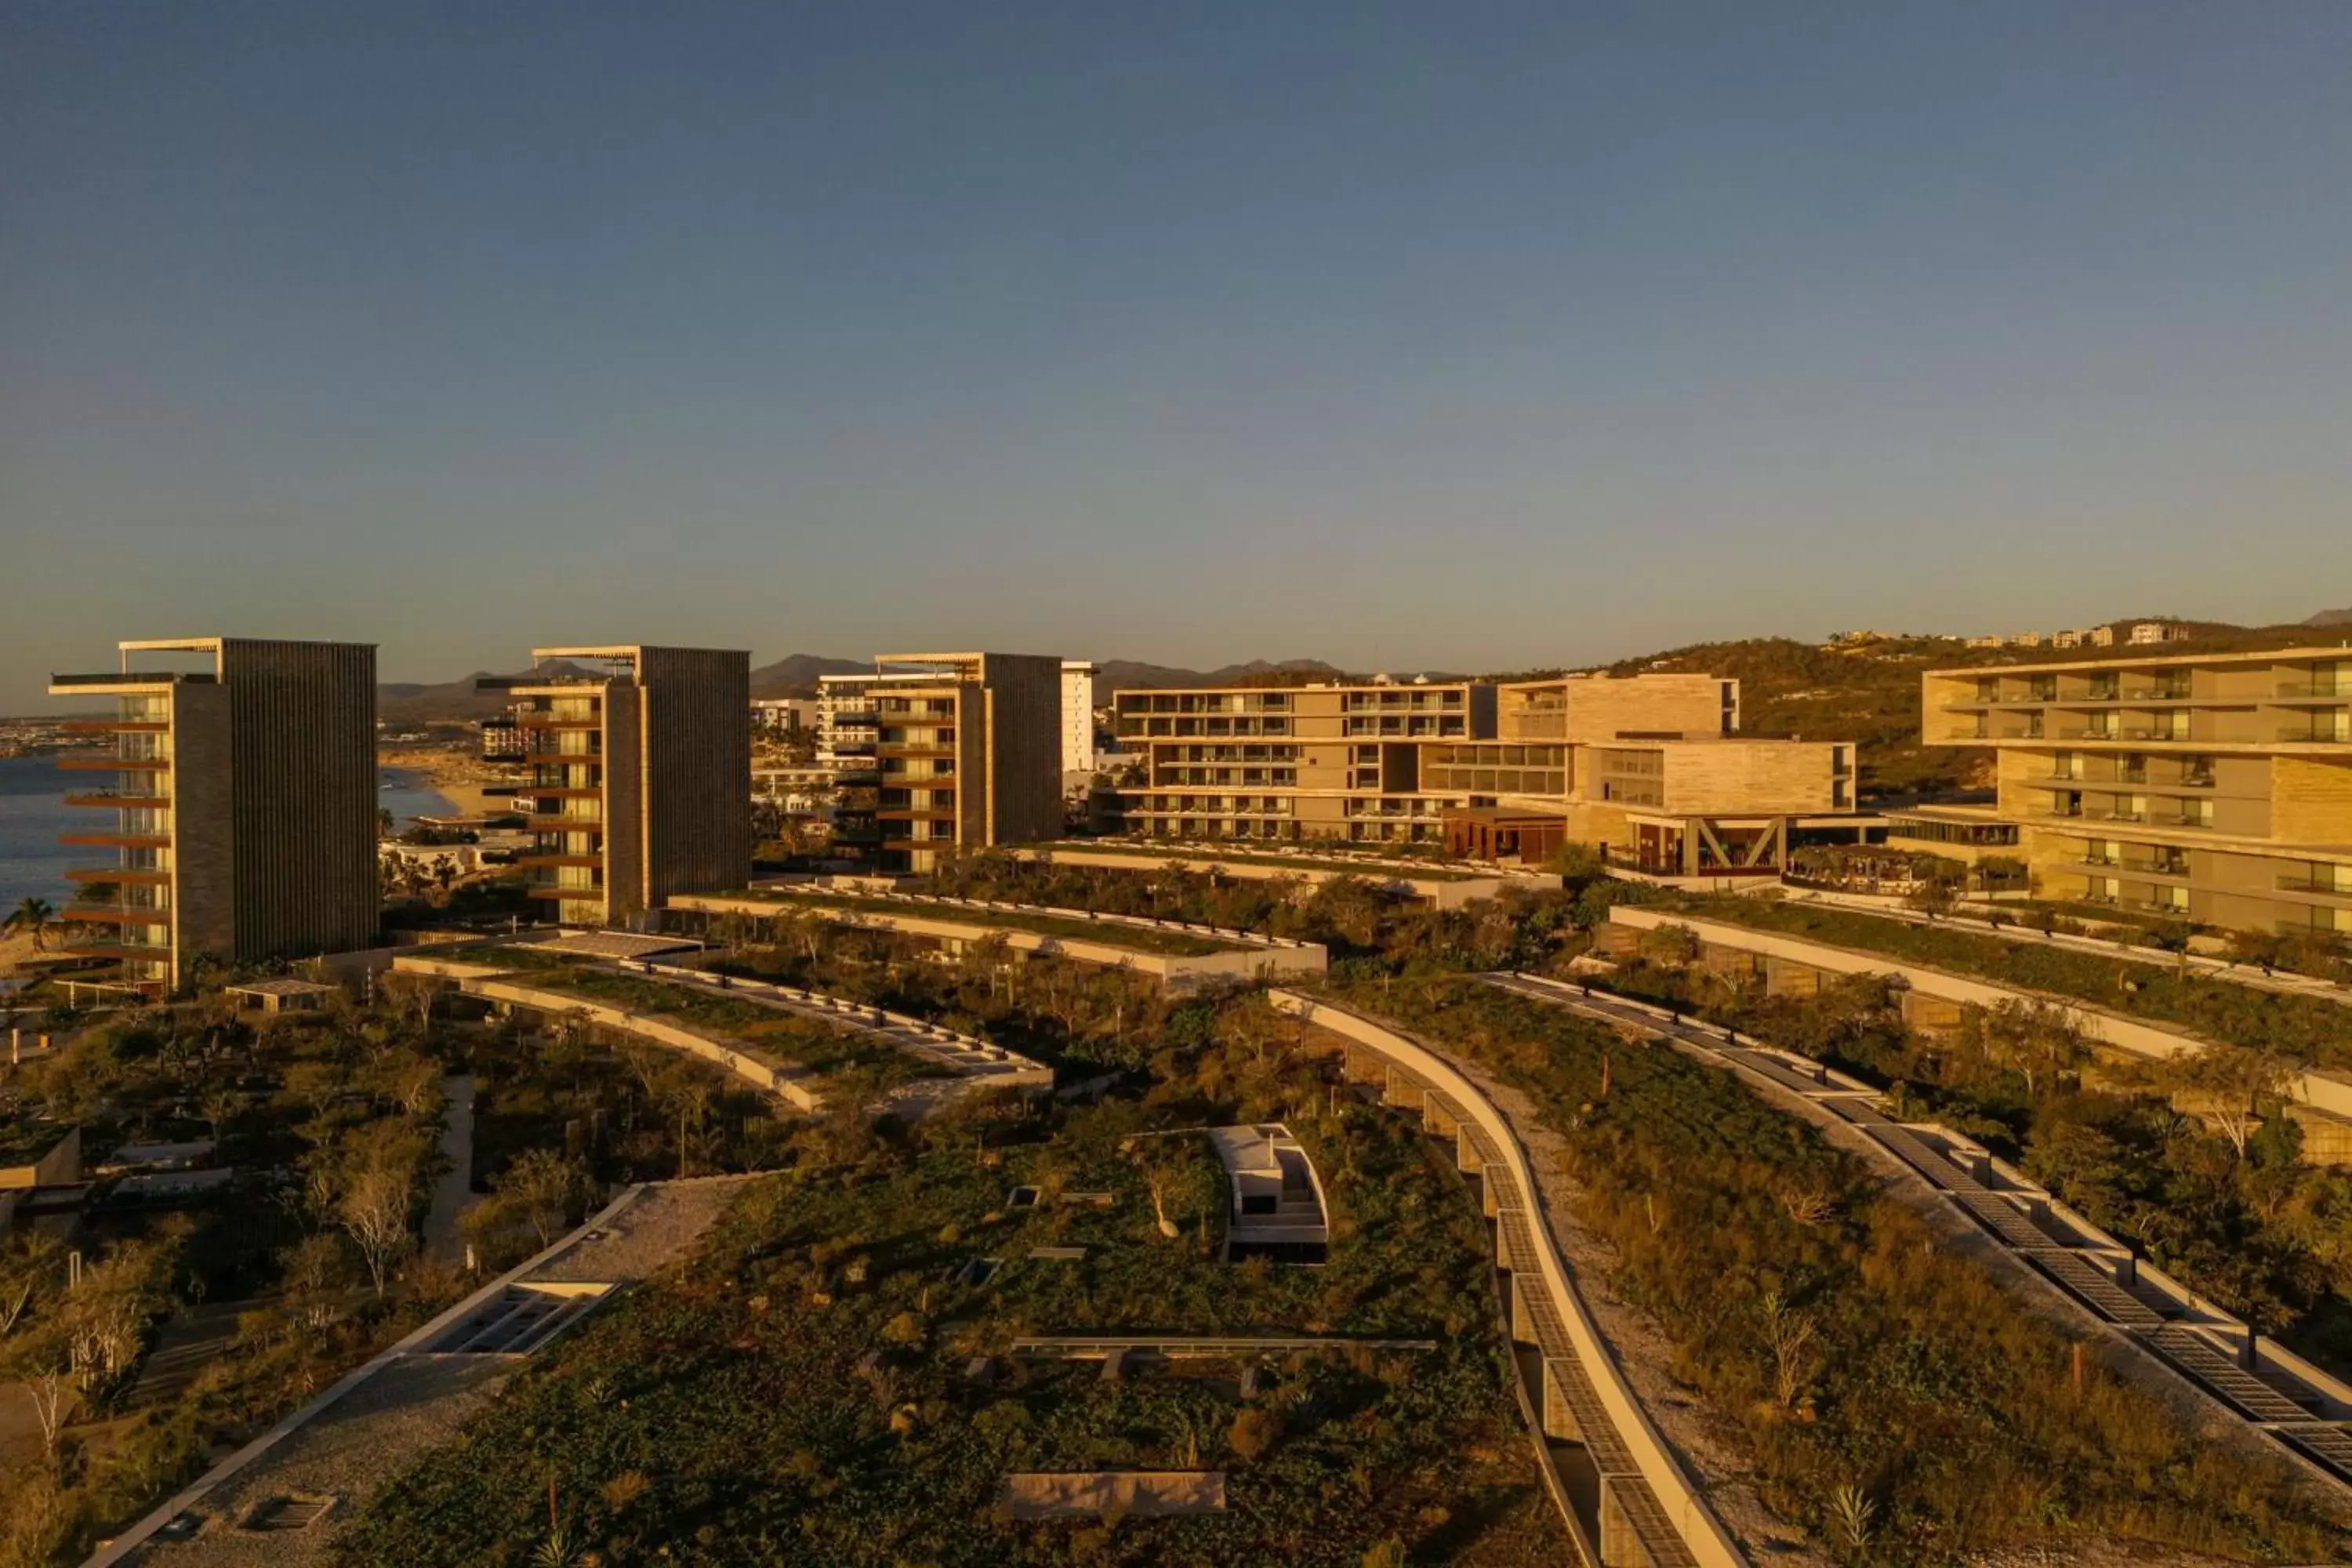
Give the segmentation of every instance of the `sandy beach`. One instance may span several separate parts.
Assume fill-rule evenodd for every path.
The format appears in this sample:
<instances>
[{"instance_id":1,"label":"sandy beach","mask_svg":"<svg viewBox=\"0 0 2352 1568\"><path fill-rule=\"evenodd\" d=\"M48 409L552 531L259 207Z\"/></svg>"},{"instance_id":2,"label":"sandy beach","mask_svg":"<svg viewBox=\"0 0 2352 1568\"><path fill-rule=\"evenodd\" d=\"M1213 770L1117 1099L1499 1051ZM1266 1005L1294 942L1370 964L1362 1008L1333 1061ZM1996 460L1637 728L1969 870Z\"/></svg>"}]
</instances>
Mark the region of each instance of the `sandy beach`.
<instances>
[{"instance_id":1,"label":"sandy beach","mask_svg":"<svg viewBox=\"0 0 2352 1568\"><path fill-rule=\"evenodd\" d=\"M427 789L446 798L455 816L477 816L511 811L510 798L504 793L491 794L488 790L500 776L475 752L459 747L406 746L379 748L377 760L380 769L397 771L409 775L412 788Z\"/></svg>"}]
</instances>

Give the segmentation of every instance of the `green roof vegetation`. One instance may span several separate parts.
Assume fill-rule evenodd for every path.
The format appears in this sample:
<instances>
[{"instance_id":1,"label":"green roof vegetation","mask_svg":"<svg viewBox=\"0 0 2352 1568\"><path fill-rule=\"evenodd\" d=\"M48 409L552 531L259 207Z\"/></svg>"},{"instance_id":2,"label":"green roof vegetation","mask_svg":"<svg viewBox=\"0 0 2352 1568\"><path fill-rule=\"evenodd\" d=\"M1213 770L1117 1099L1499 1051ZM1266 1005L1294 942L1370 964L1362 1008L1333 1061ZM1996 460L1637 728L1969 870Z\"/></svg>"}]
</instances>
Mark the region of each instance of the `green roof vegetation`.
<instances>
[{"instance_id":1,"label":"green roof vegetation","mask_svg":"<svg viewBox=\"0 0 2352 1568\"><path fill-rule=\"evenodd\" d=\"M2073 1385L2073 1342L1948 1247L1865 1165L1723 1072L1665 1047L1629 1047L1607 1028L1464 976L1343 987L1341 997L1470 1059L1528 1096L1561 1143L1561 1166L1576 1184L1578 1217L1613 1248L1612 1288L1655 1321L1675 1346L1676 1373L1736 1429L1763 1502L1777 1514L1835 1542L1853 1492L1873 1501L1871 1539L1853 1561L1943 1564L2029 1547L2068 1554L2103 1539L2110 1550L2162 1547L2278 1562L2340 1555L2347 1538L2284 1463L2211 1444L2093 1359L2080 1390Z\"/></svg>"},{"instance_id":2,"label":"green roof vegetation","mask_svg":"<svg viewBox=\"0 0 2352 1568\"><path fill-rule=\"evenodd\" d=\"M798 1168L750 1189L689 1265L638 1288L523 1371L457 1443L419 1462L357 1520L338 1544L346 1563L525 1562L550 1539L550 1489L566 1541L624 1562L687 1542L696 1561L945 1565L1269 1563L1355 1568L1367 1562L1556 1563L1567 1549L1509 1394L1481 1223L1465 1184L1402 1118L1353 1107L1297 1128L1318 1164L1344 1173L1331 1263L1317 1269L1223 1264L1214 1257L1225 1194L1213 1157L1197 1138L1150 1138L1121 1152L1118 1135L1146 1122L1132 1103L1066 1112L1060 1128L932 1121L907 1151L807 1143ZM1276 1358L1263 1390L1244 1400L1233 1362L1185 1362L1106 1381L1097 1363L1023 1361L1005 1354L1016 1336L1127 1332L1167 1335L1257 1332L1433 1340L1434 1349ZM1213 1517L1014 1521L994 1507L1008 1471L1093 1468L1223 1470L1230 1507ZM1155 1119L1191 1121L1197 1085L1180 1083ZM1111 1193L1108 1207L1054 1201L1078 1191ZM1002 1260L984 1284L962 1271L977 1257ZM1032 1258L1038 1247L1084 1247L1083 1258ZM1044 1194L1034 1207L1008 1205L1021 1184ZM1159 1228L1153 1183L1176 1236ZM996 1358L984 1379L967 1375L979 1357Z\"/></svg>"},{"instance_id":3,"label":"green roof vegetation","mask_svg":"<svg viewBox=\"0 0 2352 1568\"><path fill-rule=\"evenodd\" d=\"M2161 965L1940 926L1921 926L1818 905L1714 897L1678 902L1694 914L1759 930L1795 936L2076 1000L2234 1045L2279 1051L2318 1068L2352 1069L2352 1009L2327 998L2277 993Z\"/></svg>"},{"instance_id":4,"label":"green roof vegetation","mask_svg":"<svg viewBox=\"0 0 2352 1568\"><path fill-rule=\"evenodd\" d=\"M1274 867L1286 869L1360 876L1373 880L1465 881L1490 878L1496 873L1433 865L1405 867L1383 864L1371 856L1352 856L1337 845L1324 855L1289 854L1246 848L1236 849L1213 842L1179 842L1160 844L1146 840L1084 840L1061 847L1072 850L1125 856L1150 865L1177 860ZM1346 864L1349 859L1361 859L1361 865Z\"/></svg>"},{"instance_id":5,"label":"green roof vegetation","mask_svg":"<svg viewBox=\"0 0 2352 1568\"><path fill-rule=\"evenodd\" d=\"M718 1035L746 1056L772 1067L797 1067L825 1074L850 1068L876 1074L887 1084L943 1075L944 1069L914 1058L866 1032L802 1016L743 997L716 994L655 978L588 966L574 965L534 971L527 984L597 1004L658 1016Z\"/></svg>"},{"instance_id":6,"label":"green roof vegetation","mask_svg":"<svg viewBox=\"0 0 2352 1568\"><path fill-rule=\"evenodd\" d=\"M974 909L950 902L862 898L827 893L820 895L778 894L773 900L781 910L803 909L812 914L830 910L853 913L934 919L1026 932L1066 940L1092 942L1141 952L1176 956L1205 956L1217 953L1255 951L1253 944L1219 939L1197 933L997 909Z\"/></svg>"},{"instance_id":7,"label":"green roof vegetation","mask_svg":"<svg viewBox=\"0 0 2352 1568\"><path fill-rule=\"evenodd\" d=\"M50 1120L22 1114L11 1117L0 1117L0 1169L33 1164L44 1156L72 1131L72 1126Z\"/></svg>"}]
</instances>

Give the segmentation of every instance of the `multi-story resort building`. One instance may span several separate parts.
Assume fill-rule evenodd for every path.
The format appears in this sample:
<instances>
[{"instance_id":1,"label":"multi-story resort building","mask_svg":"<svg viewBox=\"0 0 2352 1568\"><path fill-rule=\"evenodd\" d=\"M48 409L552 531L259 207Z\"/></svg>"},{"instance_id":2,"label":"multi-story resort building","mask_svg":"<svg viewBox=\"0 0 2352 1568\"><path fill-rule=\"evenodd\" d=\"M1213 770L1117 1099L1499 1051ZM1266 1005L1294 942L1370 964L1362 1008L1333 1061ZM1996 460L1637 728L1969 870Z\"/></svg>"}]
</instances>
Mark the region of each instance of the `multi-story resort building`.
<instances>
[{"instance_id":1,"label":"multi-story resort building","mask_svg":"<svg viewBox=\"0 0 2352 1568\"><path fill-rule=\"evenodd\" d=\"M1267 839L1338 838L1359 843L1446 842L1456 854L1539 860L1566 839L1599 846L1614 859L1672 876L1778 872L1794 831L1857 832L1851 745L1738 738L1738 682L1707 676L1651 674L1621 679L1578 676L1497 686L1470 681L1119 691L1114 704L1121 745L1142 755L1144 782L1122 791L1129 828L1157 837Z\"/></svg>"},{"instance_id":2,"label":"multi-story resort building","mask_svg":"<svg viewBox=\"0 0 2352 1568\"><path fill-rule=\"evenodd\" d=\"M89 829L64 835L64 843L111 851L112 862L68 871L84 891L62 912L70 924L104 934L68 944L68 952L117 961L110 981L153 995L182 986L201 963L230 964L370 947L378 927L376 766L374 753L375 650L373 645L203 637L120 642L115 673L52 676L52 696L112 700L111 716L67 720L64 728L92 736L96 750L59 757L61 768L94 775L91 786L68 794L67 802L107 815Z\"/></svg>"},{"instance_id":3,"label":"multi-story resort building","mask_svg":"<svg viewBox=\"0 0 2352 1568\"><path fill-rule=\"evenodd\" d=\"M1794 845L1812 838L1858 838L1868 829L1856 813L1854 747L1847 743L1741 737L1738 681L1707 675L1645 674L1622 679L1577 675L1500 687L1496 742L1456 748L1433 760L1431 783L1473 791L1476 798L1449 820L1448 841L1455 852L1485 858L1539 858L1558 837L1596 847L1613 863L1667 877L1764 876L1780 873Z\"/></svg>"},{"instance_id":4,"label":"multi-story resort building","mask_svg":"<svg viewBox=\"0 0 2352 1568\"><path fill-rule=\"evenodd\" d=\"M1990 747L1997 752L1997 805L1987 809L1943 808L1944 816L2013 829L2039 893L2047 898L2174 914L2201 922L2249 931L2352 933L2352 651L2307 647L2253 653L2160 656L1931 671L1923 676L1923 737L1931 745Z\"/></svg>"},{"instance_id":5,"label":"multi-story resort building","mask_svg":"<svg viewBox=\"0 0 2352 1568\"><path fill-rule=\"evenodd\" d=\"M868 856L885 871L926 873L955 849L1050 839L1061 830L1062 699L1064 661L1057 657L973 652L881 655L874 673L823 677L820 683L819 761L834 769L846 794L873 791L870 815L863 805L836 814L834 842L845 853Z\"/></svg>"},{"instance_id":6,"label":"multi-story resort building","mask_svg":"<svg viewBox=\"0 0 2352 1568\"><path fill-rule=\"evenodd\" d=\"M1468 804L1463 792L1425 786L1422 773L1429 748L1493 735L1496 688L1473 682L1366 684L1122 690L1114 695L1114 720L1120 748L1139 757L1144 782L1121 790L1126 823L1135 831L1159 837L1279 839L1324 837L1360 842L1434 841L1446 806Z\"/></svg>"},{"instance_id":7,"label":"multi-story resort building","mask_svg":"<svg viewBox=\"0 0 2352 1568\"><path fill-rule=\"evenodd\" d=\"M1060 694L1061 769L1066 773L1088 773L1094 766L1095 744L1094 680L1098 668L1092 661L1065 659L1062 664Z\"/></svg>"},{"instance_id":8,"label":"multi-story resort building","mask_svg":"<svg viewBox=\"0 0 2352 1568\"><path fill-rule=\"evenodd\" d=\"M631 923L671 894L716 891L743 886L751 862L748 652L625 645L535 648L534 664L563 661L562 672L481 679L478 687L509 692L518 701L517 721L529 739L523 760L533 776L517 794L530 802L527 823L537 837L537 848L520 861L533 871L532 897L549 900L560 923L599 926Z\"/></svg>"}]
</instances>

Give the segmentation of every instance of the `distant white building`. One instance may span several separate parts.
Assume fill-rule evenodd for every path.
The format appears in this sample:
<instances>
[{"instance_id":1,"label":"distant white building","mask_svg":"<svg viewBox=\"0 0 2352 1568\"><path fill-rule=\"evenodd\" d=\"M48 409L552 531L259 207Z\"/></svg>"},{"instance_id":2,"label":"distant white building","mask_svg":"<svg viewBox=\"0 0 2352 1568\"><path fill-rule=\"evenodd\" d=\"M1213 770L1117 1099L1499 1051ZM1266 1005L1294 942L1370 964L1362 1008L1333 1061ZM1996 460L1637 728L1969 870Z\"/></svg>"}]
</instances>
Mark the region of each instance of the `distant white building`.
<instances>
[{"instance_id":1,"label":"distant white building","mask_svg":"<svg viewBox=\"0 0 2352 1568\"><path fill-rule=\"evenodd\" d=\"M2133 624L2127 639L2131 645L2154 645L2186 639L2185 629L2171 623L2147 621Z\"/></svg>"},{"instance_id":2,"label":"distant white building","mask_svg":"<svg viewBox=\"0 0 2352 1568\"><path fill-rule=\"evenodd\" d=\"M754 731L770 732L780 736L816 727L819 716L817 700L811 699L778 698L751 700L751 719Z\"/></svg>"},{"instance_id":3,"label":"distant white building","mask_svg":"<svg viewBox=\"0 0 2352 1568\"><path fill-rule=\"evenodd\" d=\"M1064 659L1061 668L1061 770L1066 773L1089 771L1093 768L1095 724L1094 679L1098 668L1089 660Z\"/></svg>"},{"instance_id":4,"label":"distant white building","mask_svg":"<svg viewBox=\"0 0 2352 1568\"><path fill-rule=\"evenodd\" d=\"M2088 635L2090 645L2099 647L2111 647L2115 640L2115 631L2111 625L2103 625L2091 629Z\"/></svg>"}]
</instances>

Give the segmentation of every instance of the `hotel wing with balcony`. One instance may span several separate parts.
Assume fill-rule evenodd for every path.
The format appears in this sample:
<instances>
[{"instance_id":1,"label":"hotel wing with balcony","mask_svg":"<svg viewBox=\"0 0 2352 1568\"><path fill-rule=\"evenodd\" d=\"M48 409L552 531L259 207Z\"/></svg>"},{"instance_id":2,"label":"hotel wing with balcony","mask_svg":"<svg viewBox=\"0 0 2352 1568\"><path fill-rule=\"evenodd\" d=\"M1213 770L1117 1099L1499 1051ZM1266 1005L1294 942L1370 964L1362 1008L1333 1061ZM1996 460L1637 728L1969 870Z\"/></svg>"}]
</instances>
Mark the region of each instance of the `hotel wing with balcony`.
<instances>
[{"instance_id":1,"label":"hotel wing with balcony","mask_svg":"<svg viewBox=\"0 0 2352 1568\"><path fill-rule=\"evenodd\" d=\"M376 779L373 748L374 647L365 645L205 637L121 642L114 673L53 676L51 696L110 701L112 714L66 720L63 728L89 737L89 749L59 757L59 767L89 781L67 795L68 805L91 809L91 825L64 836L64 843L99 852L67 874L80 890L62 913L71 926L99 934L68 941L68 952L114 962L108 983L155 995L185 984L200 959L224 965L369 947L377 930Z\"/></svg>"},{"instance_id":2,"label":"hotel wing with balcony","mask_svg":"<svg viewBox=\"0 0 2352 1568\"><path fill-rule=\"evenodd\" d=\"M1129 827L1152 837L1281 839L1331 837L1370 843L1435 841L1445 808L1468 804L1466 793L1426 786L1423 772L1430 758L1495 733L1495 687L1475 683L1383 684L1122 690L1114 696L1115 724L1122 751L1140 752L1145 782L1120 790Z\"/></svg>"},{"instance_id":3,"label":"hotel wing with balcony","mask_svg":"<svg viewBox=\"0 0 2352 1568\"><path fill-rule=\"evenodd\" d=\"M519 862L532 873L531 897L546 900L560 924L595 926L629 924L673 893L719 891L744 886L751 858L748 652L630 645L534 648L534 664L558 663L561 672L480 679L478 687L511 694L530 780L519 789L537 846Z\"/></svg>"},{"instance_id":4,"label":"hotel wing with balcony","mask_svg":"<svg viewBox=\"0 0 2352 1568\"><path fill-rule=\"evenodd\" d=\"M1843 743L1738 738L1738 682L1705 675L1650 674L1626 678L1573 677L1498 685L1470 682L1119 691L1114 700L1120 744L1143 755L1144 781L1121 789L1129 830L1150 837L1280 840L1329 837L1361 843L1444 842L1456 855L1539 862L1567 839L1599 846L1612 861L1664 876L1778 875L1792 843L1808 837L1858 837L1869 820L1855 815L1853 747Z\"/></svg>"},{"instance_id":5,"label":"hotel wing with balcony","mask_svg":"<svg viewBox=\"0 0 2352 1568\"><path fill-rule=\"evenodd\" d=\"M1998 755L1998 806L1990 820L2013 827L2042 897L2174 915L2222 927L2289 932L2352 933L2352 653L2299 647L2274 652L2181 656L1931 671L1923 676L1923 732L1927 744L1990 747Z\"/></svg>"},{"instance_id":6,"label":"hotel wing with balcony","mask_svg":"<svg viewBox=\"0 0 2352 1568\"><path fill-rule=\"evenodd\" d=\"M873 845L882 869L923 875L957 849L1055 838L1061 829L1060 763L1062 660L1057 657L987 653L879 655L874 681L863 689L870 706L875 787Z\"/></svg>"}]
</instances>

